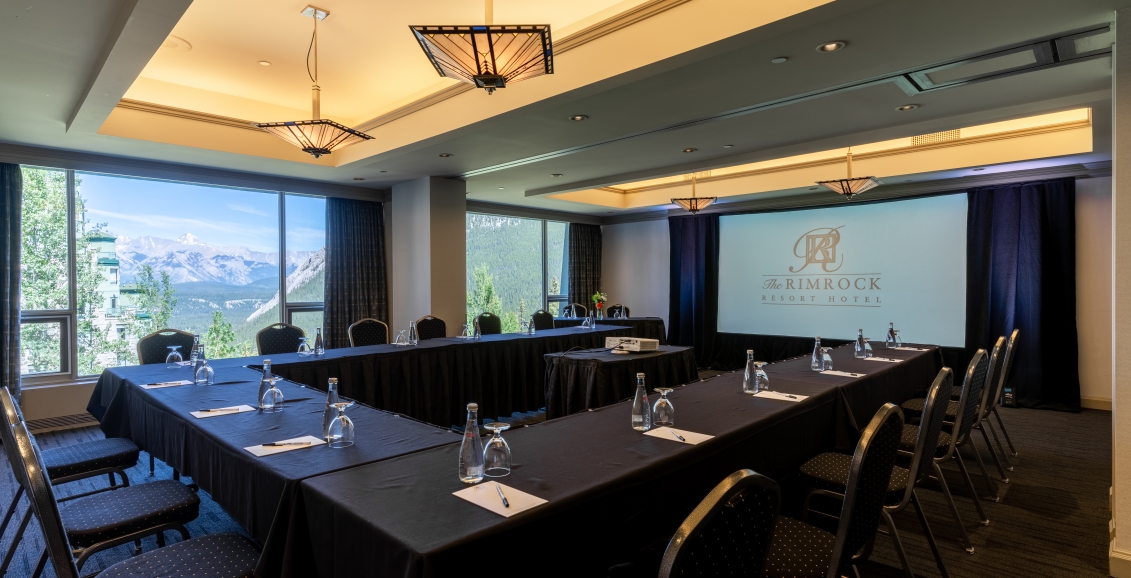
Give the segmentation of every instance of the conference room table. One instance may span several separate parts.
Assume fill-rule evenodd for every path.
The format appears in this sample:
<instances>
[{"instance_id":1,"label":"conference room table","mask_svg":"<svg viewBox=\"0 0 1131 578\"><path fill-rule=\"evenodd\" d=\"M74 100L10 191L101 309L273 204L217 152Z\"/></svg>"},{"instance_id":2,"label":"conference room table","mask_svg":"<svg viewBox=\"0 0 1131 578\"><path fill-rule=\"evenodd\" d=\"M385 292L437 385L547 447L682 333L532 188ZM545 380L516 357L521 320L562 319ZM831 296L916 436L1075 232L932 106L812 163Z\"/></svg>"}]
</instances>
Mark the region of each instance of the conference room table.
<instances>
[{"instance_id":1,"label":"conference room table","mask_svg":"<svg viewBox=\"0 0 1131 578\"><path fill-rule=\"evenodd\" d=\"M654 339L658 340L661 345L666 344L666 332L663 319L658 317L630 317L619 319L607 318L600 320L598 324L632 327L631 337ZM584 322L585 318L554 318L555 328L573 327L579 326Z\"/></svg>"},{"instance_id":2,"label":"conference room table","mask_svg":"<svg viewBox=\"0 0 1131 578\"><path fill-rule=\"evenodd\" d=\"M693 348L663 345L657 351L642 353L615 353L603 348L546 354L546 418L551 419L615 403L634 395L637 373L644 373L649 391L659 387L673 387L699 380Z\"/></svg>"},{"instance_id":3,"label":"conference room table","mask_svg":"<svg viewBox=\"0 0 1131 578\"><path fill-rule=\"evenodd\" d=\"M294 528L283 576L358 577L432 577L517 569L533 575L604 575L606 568L652 542L669 535L720 480L738 469L749 468L779 480L817 453L833 449L851 451L862 428L885 402L898 404L924 391L942 366L938 348L925 346L922 351L882 350L875 354L900 361L856 360L848 346L832 351L837 370L862 374L855 377L811 372L807 356L766 366L772 391L808 397L794 401L743 394L741 373L725 374L678 388L668 396L674 406L677 429L713 436L695 445L682 443L663 428L648 436L630 428L630 403L620 403L509 431L504 434L513 454L513 469L509 476L487 480L504 484L513 501L522 492L547 501L540 505L506 517L452 495L468 487L457 476L459 445L446 445L301 481L293 509L305 512L306 528Z\"/></svg>"}]
</instances>

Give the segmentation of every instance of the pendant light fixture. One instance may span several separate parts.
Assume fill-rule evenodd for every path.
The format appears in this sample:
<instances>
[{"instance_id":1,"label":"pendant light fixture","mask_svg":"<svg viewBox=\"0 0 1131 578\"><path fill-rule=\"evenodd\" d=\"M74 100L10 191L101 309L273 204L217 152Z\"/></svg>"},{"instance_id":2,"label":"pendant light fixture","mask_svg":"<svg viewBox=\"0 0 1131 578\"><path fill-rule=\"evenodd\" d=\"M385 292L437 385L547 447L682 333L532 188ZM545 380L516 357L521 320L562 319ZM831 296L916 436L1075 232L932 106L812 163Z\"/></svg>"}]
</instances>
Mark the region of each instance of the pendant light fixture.
<instances>
[{"instance_id":1,"label":"pendant light fixture","mask_svg":"<svg viewBox=\"0 0 1131 578\"><path fill-rule=\"evenodd\" d=\"M549 25L493 25L493 0L485 0L485 24L460 26L409 26L424 52L440 76L452 78L485 89L489 94L512 83L545 74L553 74L552 44Z\"/></svg>"},{"instance_id":2,"label":"pendant light fixture","mask_svg":"<svg viewBox=\"0 0 1131 578\"><path fill-rule=\"evenodd\" d=\"M846 154L847 168L847 178L828 181L820 181L816 183L832 191L842 195L847 199L851 199L856 195L876 187L882 183L874 177L864 177L852 178L852 158L851 147Z\"/></svg>"},{"instance_id":3,"label":"pendant light fixture","mask_svg":"<svg viewBox=\"0 0 1131 578\"><path fill-rule=\"evenodd\" d=\"M368 135L332 121L320 118L320 87L318 83L318 46L317 23L329 16L329 11L308 5L301 13L305 16L313 18L314 30L307 56L307 71L312 83L312 120L261 123L254 125L277 136L317 158L338 149L373 138ZM310 61L311 51L314 58L313 72L311 72Z\"/></svg>"},{"instance_id":4,"label":"pendant light fixture","mask_svg":"<svg viewBox=\"0 0 1131 578\"><path fill-rule=\"evenodd\" d=\"M689 198L671 198L672 203L676 204L693 214L695 214L701 210L714 203L718 197L703 197L701 198L696 196L696 174L692 173L692 196Z\"/></svg>"}]
</instances>

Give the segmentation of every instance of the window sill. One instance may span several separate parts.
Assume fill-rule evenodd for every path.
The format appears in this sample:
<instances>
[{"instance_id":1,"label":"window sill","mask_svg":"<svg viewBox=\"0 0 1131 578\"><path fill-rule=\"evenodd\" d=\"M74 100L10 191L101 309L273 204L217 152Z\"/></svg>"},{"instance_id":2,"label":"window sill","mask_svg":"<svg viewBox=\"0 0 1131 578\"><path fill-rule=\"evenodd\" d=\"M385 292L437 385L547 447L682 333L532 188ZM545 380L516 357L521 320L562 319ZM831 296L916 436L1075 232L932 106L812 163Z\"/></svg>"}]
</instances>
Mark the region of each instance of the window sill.
<instances>
[{"instance_id":1,"label":"window sill","mask_svg":"<svg viewBox=\"0 0 1131 578\"><path fill-rule=\"evenodd\" d=\"M98 380L98 376L91 376L73 380L69 379L62 381L47 383L39 383L23 385L21 388L22 391L30 391L40 389L45 389L61 387L80 386L92 385L96 384Z\"/></svg>"}]
</instances>

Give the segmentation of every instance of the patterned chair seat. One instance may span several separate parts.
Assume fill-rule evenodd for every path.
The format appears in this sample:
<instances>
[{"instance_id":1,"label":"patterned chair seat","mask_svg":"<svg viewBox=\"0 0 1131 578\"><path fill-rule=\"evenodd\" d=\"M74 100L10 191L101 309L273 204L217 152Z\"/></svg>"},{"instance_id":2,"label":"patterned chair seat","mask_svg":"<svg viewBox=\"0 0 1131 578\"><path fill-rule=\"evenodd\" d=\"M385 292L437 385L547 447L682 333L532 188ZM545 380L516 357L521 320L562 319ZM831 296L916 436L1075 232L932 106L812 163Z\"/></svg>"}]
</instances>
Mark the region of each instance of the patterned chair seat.
<instances>
[{"instance_id":1,"label":"patterned chair seat","mask_svg":"<svg viewBox=\"0 0 1131 578\"><path fill-rule=\"evenodd\" d=\"M836 538L833 534L824 530L784 516L779 516L775 523L774 533L766 560L764 575L767 578L826 578L829 568Z\"/></svg>"},{"instance_id":2,"label":"patterned chair seat","mask_svg":"<svg viewBox=\"0 0 1131 578\"><path fill-rule=\"evenodd\" d=\"M97 543L163 524L186 524L198 516L200 500L196 493L180 482L168 480L154 482L121 488L112 492L93 495L59 504L60 514L72 547L87 548Z\"/></svg>"},{"instance_id":3,"label":"patterned chair seat","mask_svg":"<svg viewBox=\"0 0 1131 578\"><path fill-rule=\"evenodd\" d=\"M904 425L900 443L900 451L910 453L914 452L919 432L919 427L912 425ZM951 435L944 431L940 431L935 454L936 458L945 456L949 448L951 441Z\"/></svg>"},{"instance_id":4,"label":"patterned chair seat","mask_svg":"<svg viewBox=\"0 0 1131 578\"><path fill-rule=\"evenodd\" d=\"M922 414L925 403L925 398L915 398L902 403L901 408L908 417L917 416ZM947 420L953 422L957 415L958 407L958 402L953 400L948 402L946 413Z\"/></svg>"},{"instance_id":5,"label":"patterned chair seat","mask_svg":"<svg viewBox=\"0 0 1131 578\"><path fill-rule=\"evenodd\" d=\"M153 578L157 577L182 578L242 578L251 576L260 554L254 545L244 537L233 534L214 534L179 542L128 559L112 566L99 574L98 578Z\"/></svg>"},{"instance_id":6,"label":"patterned chair seat","mask_svg":"<svg viewBox=\"0 0 1131 578\"><path fill-rule=\"evenodd\" d=\"M811 487L842 494L846 491L846 486L853 456L832 452L826 452L814 457L800 467L803 481ZM902 498L909 476L909 471L905 468L895 466L888 485L886 501L891 504L898 503ZM918 428L913 427L917 433Z\"/></svg>"},{"instance_id":7,"label":"patterned chair seat","mask_svg":"<svg viewBox=\"0 0 1131 578\"><path fill-rule=\"evenodd\" d=\"M62 478L110 468L128 469L136 465L139 458L139 449L132 441L122 438L108 438L95 440L69 446L46 449L41 452L48 475L53 481Z\"/></svg>"}]
</instances>

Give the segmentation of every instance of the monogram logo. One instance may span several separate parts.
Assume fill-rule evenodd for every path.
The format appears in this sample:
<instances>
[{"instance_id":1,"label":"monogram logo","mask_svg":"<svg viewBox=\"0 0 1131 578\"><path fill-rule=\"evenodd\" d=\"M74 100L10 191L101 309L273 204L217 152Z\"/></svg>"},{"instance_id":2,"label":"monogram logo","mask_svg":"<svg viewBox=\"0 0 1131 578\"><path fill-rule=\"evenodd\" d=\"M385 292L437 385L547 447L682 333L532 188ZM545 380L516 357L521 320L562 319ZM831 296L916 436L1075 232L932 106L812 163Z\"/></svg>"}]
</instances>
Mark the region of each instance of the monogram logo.
<instances>
[{"instance_id":1,"label":"monogram logo","mask_svg":"<svg viewBox=\"0 0 1131 578\"><path fill-rule=\"evenodd\" d=\"M837 260L837 245L840 240L839 230L844 226L833 228L817 228L803 234L796 242L794 248L795 256L804 259L804 265L796 269L792 265L789 270L795 273L800 272L810 265L819 265L826 272L836 272L843 264L843 254L838 265ZM835 265L834 269L829 267Z\"/></svg>"}]
</instances>

